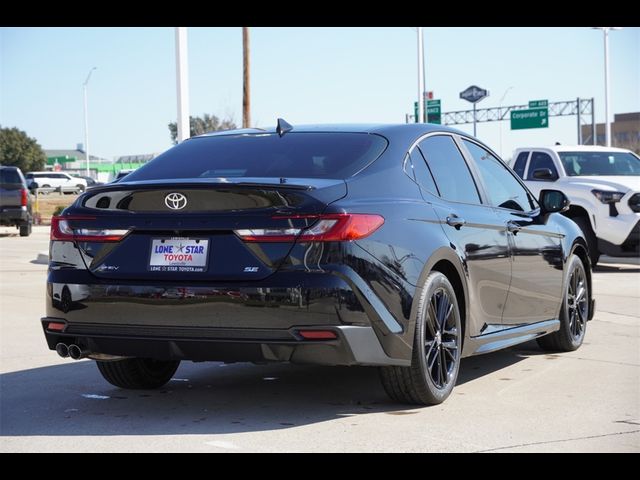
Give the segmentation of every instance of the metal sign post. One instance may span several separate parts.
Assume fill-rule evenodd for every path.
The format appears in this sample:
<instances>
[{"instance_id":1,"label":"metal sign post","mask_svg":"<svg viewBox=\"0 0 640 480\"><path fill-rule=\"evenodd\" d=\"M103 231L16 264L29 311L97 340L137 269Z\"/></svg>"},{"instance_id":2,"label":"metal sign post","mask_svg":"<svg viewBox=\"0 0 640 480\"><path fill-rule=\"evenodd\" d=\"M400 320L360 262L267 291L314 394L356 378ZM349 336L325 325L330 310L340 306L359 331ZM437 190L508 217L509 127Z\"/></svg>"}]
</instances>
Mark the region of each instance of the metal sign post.
<instances>
[{"instance_id":1,"label":"metal sign post","mask_svg":"<svg viewBox=\"0 0 640 480\"><path fill-rule=\"evenodd\" d=\"M473 104L473 133L476 137L476 125L477 121L476 110L476 104L480 101L489 96L489 91L474 85L472 85L462 92L460 92L460 98L461 98L470 102Z\"/></svg>"}]
</instances>

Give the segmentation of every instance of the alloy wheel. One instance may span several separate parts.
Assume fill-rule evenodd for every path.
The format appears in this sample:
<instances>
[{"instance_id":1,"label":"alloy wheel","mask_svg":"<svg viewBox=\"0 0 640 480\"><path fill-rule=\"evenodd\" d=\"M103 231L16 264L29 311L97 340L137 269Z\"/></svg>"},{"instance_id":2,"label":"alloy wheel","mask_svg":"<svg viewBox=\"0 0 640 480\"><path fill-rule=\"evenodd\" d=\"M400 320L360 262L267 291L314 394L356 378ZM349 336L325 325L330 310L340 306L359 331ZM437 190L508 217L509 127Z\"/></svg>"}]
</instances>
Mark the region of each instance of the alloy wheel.
<instances>
[{"instance_id":1,"label":"alloy wheel","mask_svg":"<svg viewBox=\"0 0 640 480\"><path fill-rule=\"evenodd\" d=\"M577 267L573 268L569 277L567 295L567 309L569 320L569 330L574 339L582 337L584 331L588 313L587 285L585 275L581 268Z\"/></svg>"},{"instance_id":2,"label":"alloy wheel","mask_svg":"<svg viewBox=\"0 0 640 480\"><path fill-rule=\"evenodd\" d=\"M456 366L459 359L458 337L459 333L456 324L456 319L453 311L454 307L451 298L445 289L439 288L431 295L425 321L426 323L424 345L427 372L434 385L439 389L445 389L453 379Z\"/></svg>"}]
</instances>

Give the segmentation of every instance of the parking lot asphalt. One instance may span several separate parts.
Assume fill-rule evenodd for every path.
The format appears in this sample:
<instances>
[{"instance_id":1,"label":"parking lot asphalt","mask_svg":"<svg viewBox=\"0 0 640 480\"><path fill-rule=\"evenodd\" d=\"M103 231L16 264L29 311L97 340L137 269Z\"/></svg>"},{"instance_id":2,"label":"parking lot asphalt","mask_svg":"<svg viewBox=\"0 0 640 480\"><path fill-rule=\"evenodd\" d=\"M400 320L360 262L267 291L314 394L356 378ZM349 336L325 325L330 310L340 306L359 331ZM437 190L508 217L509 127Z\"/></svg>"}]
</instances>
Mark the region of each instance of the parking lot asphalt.
<instances>
[{"instance_id":1,"label":"parking lot asphalt","mask_svg":"<svg viewBox=\"0 0 640 480\"><path fill-rule=\"evenodd\" d=\"M418 408L394 403L387 399L374 368L200 363L184 362L166 388L153 391L128 391L116 389L103 380L92 361L61 359L46 346L39 320L44 312L46 265L36 261L39 252L47 251L48 227L36 227L29 238L19 238L15 229L0 227L0 452L148 452L179 451L202 452L337 452L362 451L413 452L640 452L640 265L604 262L594 273L594 291L598 306L594 321L589 322L584 345L574 353L548 354L531 342L508 350L463 360L458 384L450 398L440 406Z\"/></svg>"}]
</instances>

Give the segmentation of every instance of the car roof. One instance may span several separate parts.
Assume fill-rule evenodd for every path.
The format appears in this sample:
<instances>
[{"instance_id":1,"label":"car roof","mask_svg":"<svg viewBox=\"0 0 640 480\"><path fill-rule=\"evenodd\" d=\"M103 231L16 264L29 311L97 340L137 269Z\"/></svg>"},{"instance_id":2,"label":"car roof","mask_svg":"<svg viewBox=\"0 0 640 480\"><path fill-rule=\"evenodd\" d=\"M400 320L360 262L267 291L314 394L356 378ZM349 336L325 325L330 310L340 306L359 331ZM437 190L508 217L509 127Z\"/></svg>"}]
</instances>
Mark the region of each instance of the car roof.
<instances>
[{"instance_id":1,"label":"car roof","mask_svg":"<svg viewBox=\"0 0 640 480\"><path fill-rule=\"evenodd\" d=\"M521 147L517 147L516 151L529 150L538 150L545 149L557 152L618 152L622 153L629 152L629 150L615 147L607 147L595 145L554 145L552 146Z\"/></svg>"},{"instance_id":2,"label":"car roof","mask_svg":"<svg viewBox=\"0 0 640 480\"><path fill-rule=\"evenodd\" d=\"M396 134L414 134L417 136L432 132L447 132L468 135L461 131L442 125L420 123L398 124L390 124L375 123L371 124L317 124L293 125L293 129L290 133L362 133L379 134L385 136L393 136ZM210 132L193 137L194 138L248 134L270 134L277 133L275 127L267 128L249 128Z\"/></svg>"},{"instance_id":3,"label":"car roof","mask_svg":"<svg viewBox=\"0 0 640 480\"><path fill-rule=\"evenodd\" d=\"M8 166L0 165L0 168L3 169L12 169L19 170L19 167L15 166Z\"/></svg>"}]
</instances>

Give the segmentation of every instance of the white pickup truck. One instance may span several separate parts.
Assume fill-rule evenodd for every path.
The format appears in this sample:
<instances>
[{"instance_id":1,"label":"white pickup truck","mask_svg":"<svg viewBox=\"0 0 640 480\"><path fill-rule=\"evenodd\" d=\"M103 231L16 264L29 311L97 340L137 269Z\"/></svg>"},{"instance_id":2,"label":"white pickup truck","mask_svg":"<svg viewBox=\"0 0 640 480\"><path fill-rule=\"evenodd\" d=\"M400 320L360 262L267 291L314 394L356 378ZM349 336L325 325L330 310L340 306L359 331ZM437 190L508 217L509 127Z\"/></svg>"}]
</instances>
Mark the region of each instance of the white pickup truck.
<instances>
[{"instance_id":1,"label":"white pickup truck","mask_svg":"<svg viewBox=\"0 0 640 480\"><path fill-rule=\"evenodd\" d=\"M565 214L582 228L588 243L592 265L596 264L601 254L622 257L640 257L640 157L627 150L617 148L594 146L557 146L547 147L517 148L510 165L537 197L541 189L556 189L565 193L571 202L571 207Z\"/></svg>"}]
</instances>

